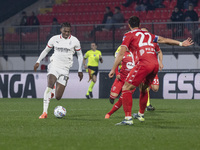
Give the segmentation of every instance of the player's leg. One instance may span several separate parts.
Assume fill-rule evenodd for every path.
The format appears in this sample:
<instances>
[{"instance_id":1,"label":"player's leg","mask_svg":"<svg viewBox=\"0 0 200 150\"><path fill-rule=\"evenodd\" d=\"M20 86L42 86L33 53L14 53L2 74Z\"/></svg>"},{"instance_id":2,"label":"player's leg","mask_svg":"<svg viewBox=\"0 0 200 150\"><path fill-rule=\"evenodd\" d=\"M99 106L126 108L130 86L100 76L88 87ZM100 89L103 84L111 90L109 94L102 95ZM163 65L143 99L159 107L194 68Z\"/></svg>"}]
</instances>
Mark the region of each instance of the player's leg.
<instances>
[{"instance_id":1,"label":"player's leg","mask_svg":"<svg viewBox=\"0 0 200 150\"><path fill-rule=\"evenodd\" d=\"M105 119L109 119L111 115L119 109L122 105L122 98L120 97L118 101L115 103L110 111L111 112L109 112L105 115Z\"/></svg>"},{"instance_id":2,"label":"player's leg","mask_svg":"<svg viewBox=\"0 0 200 150\"><path fill-rule=\"evenodd\" d=\"M55 98L58 100L60 100L62 97L66 86L62 85L61 83L57 82L56 85L55 94Z\"/></svg>"},{"instance_id":3,"label":"player's leg","mask_svg":"<svg viewBox=\"0 0 200 150\"><path fill-rule=\"evenodd\" d=\"M42 119L47 118L48 109L51 97L51 93L55 83L57 79L55 75L51 74L50 73L47 77L48 86L47 87L45 90L44 94L43 103L43 114L38 118Z\"/></svg>"},{"instance_id":4,"label":"player's leg","mask_svg":"<svg viewBox=\"0 0 200 150\"><path fill-rule=\"evenodd\" d=\"M105 119L109 119L111 115L119 109L122 105L122 94L119 99L114 105L110 112L106 114ZM135 89L134 89L130 92L134 93Z\"/></svg>"},{"instance_id":5,"label":"player's leg","mask_svg":"<svg viewBox=\"0 0 200 150\"><path fill-rule=\"evenodd\" d=\"M132 125L133 123L131 111L132 107L132 90L136 88L137 87L127 82L126 81L122 88L122 96L121 94L122 103L125 114L125 118L122 122L115 124L118 125Z\"/></svg>"},{"instance_id":6,"label":"player's leg","mask_svg":"<svg viewBox=\"0 0 200 150\"><path fill-rule=\"evenodd\" d=\"M92 74L91 79L91 81L89 87L87 91L86 98L89 98L87 99L92 98L93 98L93 92L92 94L93 88L97 80L98 68L99 67L94 67L88 66L88 67L91 71L91 76Z\"/></svg>"},{"instance_id":7,"label":"player's leg","mask_svg":"<svg viewBox=\"0 0 200 150\"><path fill-rule=\"evenodd\" d=\"M150 86L154 79L158 71L158 65L154 65L156 66L152 66L152 68L148 67L150 68L148 69L152 71L147 75L146 76L142 83L141 83L139 87L140 89L140 95L139 106L140 108L138 113L134 114L133 115L134 118L140 120L141 122L144 121L144 115L145 109L147 104L148 96L147 88Z\"/></svg>"},{"instance_id":8,"label":"player's leg","mask_svg":"<svg viewBox=\"0 0 200 150\"><path fill-rule=\"evenodd\" d=\"M55 90L56 86L54 84L54 88L52 89L51 96L51 100L53 98L55 94Z\"/></svg>"},{"instance_id":9,"label":"player's leg","mask_svg":"<svg viewBox=\"0 0 200 150\"><path fill-rule=\"evenodd\" d=\"M133 90L143 81L146 76L147 73L145 69L144 68L145 66L136 65L129 73L126 79L126 81L124 85L123 84L122 93L122 103L125 114L125 119L121 122L115 125L131 125L133 124L131 111L132 107L132 90Z\"/></svg>"},{"instance_id":10,"label":"player's leg","mask_svg":"<svg viewBox=\"0 0 200 150\"><path fill-rule=\"evenodd\" d=\"M116 79L115 80L111 88L109 100L111 104L113 104L115 99L117 98L120 93L122 89L122 87L124 83L124 81Z\"/></svg>"},{"instance_id":11,"label":"player's leg","mask_svg":"<svg viewBox=\"0 0 200 150\"><path fill-rule=\"evenodd\" d=\"M113 104L115 99L117 98L119 94L114 92L110 92L109 100L111 104Z\"/></svg>"},{"instance_id":12,"label":"player's leg","mask_svg":"<svg viewBox=\"0 0 200 150\"><path fill-rule=\"evenodd\" d=\"M154 92L157 92L159 89L159 80L158 75L156 75L150 87ZM149 111L154 111L155 109L151 104L150 99L150 95L148 92L148 100L146 110Z\"/></svg>"},{"instance_id":13,"label":"player's leg","mask_svg":"<svg viewBox=\"0 0 200 150\"><path fill-rule=\"evenodd\" d=\"M122 87L124 83L123 81L115 79L115 80L111 88L110 97L109 99L112 105L114 103L114 99L118 97L118 96L121 91ZM122 98L120 97L119 99L114 105L110 112L109 112L105 115L105 119L111 118L110 117L111 115L121 107L122 103Z\"/></svg>"},{"instance_id":14,"label":"player's leg","mask_svg":"<svg viewBox=\"0 0 200 150\"><path fill-rule=\"evenodd\" d=\"M89 98L93 98L93 93L92 93L94 85L95 85L97 78L97 76L93 74L91 80L89 87L87 91L86 97L89 99Z\"/></svg>"},{"instance_id":15,"label":"player's leg","mask_svg":"<svg viewBox=\"0 0 200 150\"><path fill-rule=\"evenodd\" d=\"M150 88L147 88L148 95L147 106L146 104L147 108L150 104L150 93L149 95Z\"/></svg>"},{"instance_id":16,"label":"player's leg","mask_svg":"<svg viewBox=\"0 0 200 150\"><path fill-rule=\"evenodd\" d=\"M147 112L148 111L154 111L155 109L156 108L152 106L150 98L150 93L149 92L150 88L148 88L148 99L146 107ZM151 83L151 89L155 92L157 92L159 88L159 85L152 85Z\"/></svg>"},{"instance_id":17,"label":"player's leg","mask_svg":"<svg viewBox=\"0 0 200 150\"><path fill-rule=\"evenodd\" d=\"M59 100L62 98L66 85L67 87L68 78L69 80L68 76L62 75L61 74L58 78L56 83L55 96L56 99Z\"/></svg>"},{"instance_id":18,"label":"player's leg","mask_svg":"<svg viewBox=\"0 0 200 150\"><path fill-rule=\"evenodd\" d=\"M140 93L139 101L139 105L140 109L139 109L138 113L134 113L133 115L134 119L137 119L142 122L145 121L144 116L145 109L147 104L148 98L149 93L148 90L149 85L147 85L143 83L141 83L139 87Z\"/></svg>"},{"instance_id":19,"label":"player's leg","mask_svg":"<svg viewBox=\"0 0 200 150\"><path fill-rule=\"evenodd\" d=\"M140 109L139 109L138 113L134 113L133 115L134 119L137 119L142 122L145 121L144 116L145 109L147 104L148 96L148 90L147 90L149 86L144 84L145 83L141 83L139 87L140 93L139 101L139 105Z\"/></svg>"},{"instance_id":20,"label":"player's leg","mask_svg":"<svg viewBox=\"0 0 200 150\"><path fill-rule=\"evenodd\" d=\"M88 91L89 91L89 95L92 99L93 97L93 92L92 94L93 88L97 80L97 77L95 73L94 75L93 73L92 78Z\"/></svg>"}]
</instances>

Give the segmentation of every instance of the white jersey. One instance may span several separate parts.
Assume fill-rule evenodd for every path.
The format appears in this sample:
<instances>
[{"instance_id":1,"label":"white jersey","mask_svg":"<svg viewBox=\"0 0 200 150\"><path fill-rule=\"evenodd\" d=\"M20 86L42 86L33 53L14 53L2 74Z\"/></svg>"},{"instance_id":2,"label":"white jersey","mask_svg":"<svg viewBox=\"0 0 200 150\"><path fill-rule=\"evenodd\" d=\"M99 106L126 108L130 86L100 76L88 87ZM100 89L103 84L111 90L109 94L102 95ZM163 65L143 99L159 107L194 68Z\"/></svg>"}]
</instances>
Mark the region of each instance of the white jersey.
<instances>
[{"instance_id":1,"label":"white jersey","mask_svg":"<svg viewBox=\"0 0 200 150\"><path fill-rule=\"evenodd\" d=\"M54 52L50 59L50 61L53 65L53 66L61 68L68 68L72 67L73 63L73 54L77 51L81 50L80 41L75 37L71 35L66 39L61 36L63 35L55 35L49 40L47 45L49 48L53 48L54 46Z\"/></svg>"}]
</instances>

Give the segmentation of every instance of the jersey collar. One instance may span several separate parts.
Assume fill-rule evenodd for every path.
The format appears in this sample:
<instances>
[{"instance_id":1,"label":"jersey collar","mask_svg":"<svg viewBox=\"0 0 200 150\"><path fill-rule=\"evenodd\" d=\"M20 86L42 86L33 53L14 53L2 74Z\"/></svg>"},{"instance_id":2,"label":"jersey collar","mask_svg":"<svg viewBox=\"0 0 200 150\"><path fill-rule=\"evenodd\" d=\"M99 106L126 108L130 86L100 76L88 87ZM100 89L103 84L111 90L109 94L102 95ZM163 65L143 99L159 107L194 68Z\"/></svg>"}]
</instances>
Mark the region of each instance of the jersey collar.
<instances>
[{"instance_id":1,"label":"jersey collar","mask_svg":"<svg viewBox=\"0 0 200 150\"><path fill-rule=\"evenodd\" d=\"M60 39L64 39L62 36L62 34L60 34ZM68 38L66 39L70 39L71 37L71 33Z\"/></svg>"}]
</instances>

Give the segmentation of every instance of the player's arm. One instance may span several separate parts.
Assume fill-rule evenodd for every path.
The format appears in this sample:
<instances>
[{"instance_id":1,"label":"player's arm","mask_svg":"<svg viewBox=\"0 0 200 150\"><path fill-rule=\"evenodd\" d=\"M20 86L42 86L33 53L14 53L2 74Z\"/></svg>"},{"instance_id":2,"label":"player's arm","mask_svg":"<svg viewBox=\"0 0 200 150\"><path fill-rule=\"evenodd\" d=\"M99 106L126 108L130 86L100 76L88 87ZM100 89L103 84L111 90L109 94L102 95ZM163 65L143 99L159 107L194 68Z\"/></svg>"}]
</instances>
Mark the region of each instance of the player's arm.
<instances>
[{"instance_id":1,"label":"player's arm","mask_svg":"<svg viewBox=\"0 0 200 150\"><path fill-rule=\"evenodd\" d=\"M76 37L76 44L74 48L77 54L79 66L78 70L78 74L80 81L83 79L82 67L83 63L83 56L81 48L80 42Z\"/></svg>"},{"instance_id":2,"label":"player's arm","mask_svg":"<svg viewBox=\"0 0 200 150\"><path fill-rule=\"evenodd\" d=\"M83 58L83 65L85 69L87 69L86 60L88 58Z\"/></svg>"},{"instance_id":3,"label":"player's arm","mask_svg":"<svg viewBox=\"0 0 200 150\"><path fill-rule=\"evenodd\" d=\"M80 79L80 82L83 78L82 68L83 62L83 55L81 50L77 51L76 51L78 59L79 66L78 71L78 75Z\"/></svg>"},{"instance_id":4,"label":"player's arm","mask_svg":"<svg viewBox=\"0 0 200 150\"><path fill-rule=\"evenodd\" d=\"M115 72L115 70L118 66L122 60L125 52L127 49L128 48L124 45L122 45L120 50L116 57L114 64L109 74L109 77L112 78L114 76Z\"/></svg>"},{"instance_id":5,"label":"player's arm","mask_svg":"<svg viewBox=\"0 0 200 150\"><path fill-rule=\"evenodd\" d=\"M116 77L119 81L120 77L120 74L118 70L119 65L115 70Z\"/></svg>"},{"instance_id":6,"label":"player's arm","mask_svg":"<svg viewBox=\"0 0 200 150\"><path fill-rule=\"evenodd\" d=\"M52 48L48 46L45 46L47 47L43 50L38 59L36 62L36 64L34 65L34 69L35 73L37 69L38 68L40 63L43 58L45 58L45 57L49 52Z\"/></svg>"},{"instance_id":7,"label":"player's arm","mask_svg":"<svg viewBox=\"0 0 200 150\"><path fill-rule=\"evenodd\" d=\"M155 41L155 42L160 43L162 43L172 45L182 46L186 47L194 44L193 40L190 38L187 39L182 42L168 38L165 38L160 36L155 38L157 38Z\"/></svg>"},{"instance_id":8,"label":"player's arm","mask_svg":"<svg viewBox=\"0 0 200 150\"><path fill-rule=\"evenodd\" d=\"M164 66L163 65L163 54L161 50L158 52L159 65L159 69L161 72Z\"/></svg>"},{"instance_id":9,"label":"player's arm","mask_svg":"<svg viewBox=\"0 0 200 150\"><path fill-rule=\"evenodd\" d=\"M99 60L102 64L103 63L103 59L101 55L99 55Z\"/></svg>"}]
</instances>

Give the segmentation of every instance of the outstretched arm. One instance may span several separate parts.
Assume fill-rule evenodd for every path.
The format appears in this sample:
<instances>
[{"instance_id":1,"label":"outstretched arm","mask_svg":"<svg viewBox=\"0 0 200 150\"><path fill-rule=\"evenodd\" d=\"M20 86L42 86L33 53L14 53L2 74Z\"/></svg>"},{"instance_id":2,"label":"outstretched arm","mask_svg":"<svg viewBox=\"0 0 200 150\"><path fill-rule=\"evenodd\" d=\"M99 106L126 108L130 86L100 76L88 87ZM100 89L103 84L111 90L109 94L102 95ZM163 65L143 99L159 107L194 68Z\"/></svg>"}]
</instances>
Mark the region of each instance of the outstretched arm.
<instances>
[{"instance_id":1,"label":"outstretched arm","mask_svg":"<svg viewBox=\"0 0 200 150\"><path fill-rule=\"evenodd\" d=\"M43 50L38 59L36 62L36 64L34 65L34 69L35 73L37 69L39 66L40 62L44 57L45 59L45 57L49 52L52 48L49 48L47 45L46 48Z\"/></svg>"},{"instance_id":2,"label":"outstretched arm","mask_svg":"<svg viewBox=\"0 0 200 150\"><path fill-rule=\"evenodd\" d=\"M82 68L83 60L83 55L81 50L75 52L77 52L79 67L78 71L78 75L80 79L80 82L83 78Z\"/></svg>"},{"instance_id":3,"label":"outstretched arm","mask_svg":"<svg viewBox=\"0 0 200 150\"><path fill-rule=\"evenodd\" d=\"M161 50L158 52L159 64L159 70L162 71L163 67L164 67L162 62L163 60L163 54Z\"/></svg>"},{"instance_id":4,"label":"outstretched arm","mask_svg":"<svg viewBox=\"0 0 200 150\"><path fill-rule=\"evenodd\" d=\"M83 61L83 65L85 69L87 69L86 58L84 58Z\"/></svg>"},{"instance_id":5,"label":"outstretched arm","mask_svg":"<svg viewBox=\"0 0 200 150\"><path fill-rule=\"evenodd\" d=\"M194 44L193 40L190 38L187 39L182 42L175 40L167 38L166 38L159 36L157 41L158 43L162 43L171 45L175 45L182 46L186 47Z\"/></svg>"}]
</instances>

